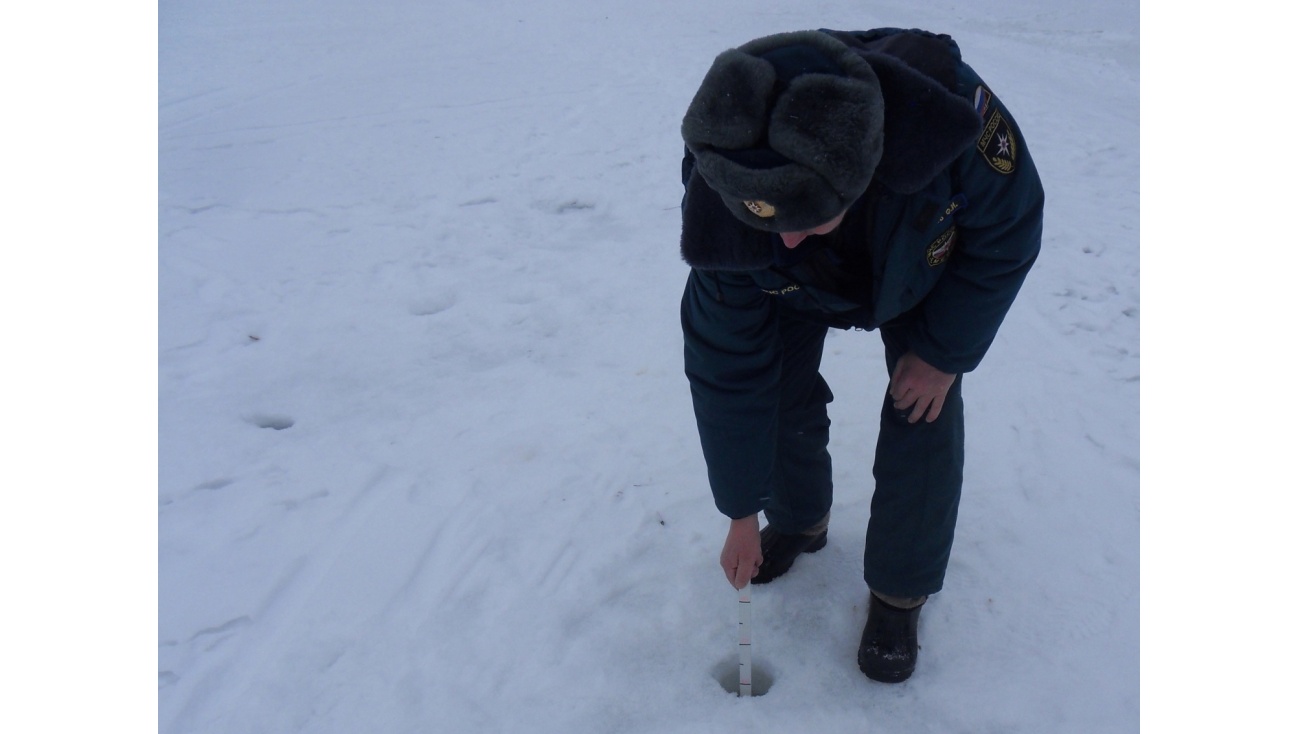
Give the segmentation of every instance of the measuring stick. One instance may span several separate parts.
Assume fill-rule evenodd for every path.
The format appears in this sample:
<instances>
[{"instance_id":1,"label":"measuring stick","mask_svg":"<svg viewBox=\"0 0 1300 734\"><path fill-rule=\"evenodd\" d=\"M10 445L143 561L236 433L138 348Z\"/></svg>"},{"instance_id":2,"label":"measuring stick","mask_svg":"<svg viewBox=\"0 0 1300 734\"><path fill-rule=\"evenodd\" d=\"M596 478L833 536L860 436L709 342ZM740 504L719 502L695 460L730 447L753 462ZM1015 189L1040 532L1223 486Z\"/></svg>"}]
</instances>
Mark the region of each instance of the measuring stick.
<instances>
[{"instance_id":1,"label":"measuring stick","mask_svg":"<svg viewBox=\"0 0 1300 734\"><path fill-rule=\"evenodd\" d=\"M751 664L751 586L748 584L739 590L739 696L747 697L752 695Z\"/></svg>"}]
</instances>

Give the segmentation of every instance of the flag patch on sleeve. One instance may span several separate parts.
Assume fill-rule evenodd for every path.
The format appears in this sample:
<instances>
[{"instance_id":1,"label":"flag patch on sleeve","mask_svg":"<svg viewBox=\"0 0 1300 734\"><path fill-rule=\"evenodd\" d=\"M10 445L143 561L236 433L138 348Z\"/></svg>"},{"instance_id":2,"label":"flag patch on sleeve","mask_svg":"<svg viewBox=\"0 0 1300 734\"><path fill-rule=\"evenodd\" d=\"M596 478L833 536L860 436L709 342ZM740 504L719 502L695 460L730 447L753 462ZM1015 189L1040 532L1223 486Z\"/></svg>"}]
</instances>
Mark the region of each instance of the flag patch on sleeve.
<instances>
[{"instance_id":1,"label":"flag patch on sleeve","mask_svg":"<svg viewBox=\"0 0 1300 734\"><path fill-rule=\"evenodd\" d=\"M974 106L978 114L983 118L987 112L988 106L992 96L988 89L981 85L977 87L974 98Z\"/></svg>"}]
</instances>

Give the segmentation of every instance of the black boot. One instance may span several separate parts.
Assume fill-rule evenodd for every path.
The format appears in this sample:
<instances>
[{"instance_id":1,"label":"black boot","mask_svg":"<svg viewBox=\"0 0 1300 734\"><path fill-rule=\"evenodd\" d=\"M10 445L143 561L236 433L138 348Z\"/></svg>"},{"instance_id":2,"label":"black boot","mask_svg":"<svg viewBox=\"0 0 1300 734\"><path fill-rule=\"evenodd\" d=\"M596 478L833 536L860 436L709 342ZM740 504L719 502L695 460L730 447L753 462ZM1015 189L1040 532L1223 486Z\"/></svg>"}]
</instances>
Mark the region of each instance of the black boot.
<instances>
[{"instance_id":1,"label":"black boot","mask_svg":"<svg viewBox=\"0 0 1300 734\"><path fill-rule=\"evenodd\" d=\"M901 609L885 603L873 593L870 597L868 616L858 652L858 663L861 670L871 679L879 682L894 683L906 680L914 672L918 654L918 624L921 605L908 609Z\"/></svg>"},{"instance_id":2,"label":"black boot","mask_svg":"<svg viewBox=\"0 0 1300 734\"><path fill-rule=\"evenodd\" d=\"M763 561L756 576L750 582L756 584L763 584L783 575L790 569L796 557L802 553L813 553L825 547L827 540L827 531L823 530L817 535L793 534L783 534L768 524L760 533L761 549Z\"/></svg>"}]
</instances>

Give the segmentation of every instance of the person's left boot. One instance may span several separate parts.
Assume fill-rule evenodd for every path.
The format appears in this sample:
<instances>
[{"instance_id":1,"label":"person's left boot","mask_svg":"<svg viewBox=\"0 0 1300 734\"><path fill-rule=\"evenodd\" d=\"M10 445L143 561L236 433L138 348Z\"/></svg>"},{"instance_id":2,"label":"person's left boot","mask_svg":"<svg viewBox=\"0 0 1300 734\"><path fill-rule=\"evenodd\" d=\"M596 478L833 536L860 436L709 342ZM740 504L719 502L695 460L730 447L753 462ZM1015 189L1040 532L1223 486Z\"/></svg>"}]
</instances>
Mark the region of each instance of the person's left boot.
<instances>
[{"instance_id":1,"label":"person's left boot","mask_svg":"<svg viewBox=\"0 0 1300 734\"><path fill-rule=\"evenodd\" d=\"M750 581L754 584L766 584L789 571L795 560L801 553L815 553L827 545L827 531L823 523L819 531L791 534L781 533L769 524L760 533L760 541L763 560L756 575Z\"/></svg>"},{"instance_id":2,"label":"person's left boot","mask_svg":"<svg viewBox=\"0 0 1300 734\"><path fill-rule=\"evenodd\" d=\"M871 592L867 619L858 652L858 664L863 673L873 680L888 683L902 682L911 676L915 668L919 651L918 630L920 610L926 597L915 600L906 600L907 604L916 603L909 608L889 604Z\"/></svg>"}]
</instances>

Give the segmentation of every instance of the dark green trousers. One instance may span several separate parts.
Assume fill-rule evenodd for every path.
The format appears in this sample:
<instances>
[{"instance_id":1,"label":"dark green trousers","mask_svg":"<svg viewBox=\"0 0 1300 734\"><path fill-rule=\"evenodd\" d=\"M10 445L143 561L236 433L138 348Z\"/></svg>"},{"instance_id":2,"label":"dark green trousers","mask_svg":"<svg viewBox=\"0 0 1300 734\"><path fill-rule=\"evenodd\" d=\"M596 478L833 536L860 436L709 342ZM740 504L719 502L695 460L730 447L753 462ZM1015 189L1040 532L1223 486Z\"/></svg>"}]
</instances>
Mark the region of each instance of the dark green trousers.
<instances>
[{"instance_id":1,"label":"dark green trousers","mask_svg":"<svg viewBox=\"0 0 1300 734\"><path fill-rule=\"evenodd\" d=\"M954 537L964 464L964 420L960 374L948 393L943 410L935 422L908 424L905 413L894 409L886 388L882 404L873 471L875 482L864 552L864 578L871 589L890 596L911 597L933 594L942 588ZM809 527L829 513L833 494L827 405L834 397L819 371L827 328L783 312L780 323L783 356L775 490L764 511L768 522L782 532L795 533ZM881 328L889 375L908 348L901 328Z\"/></svg>"}]
</instances>

